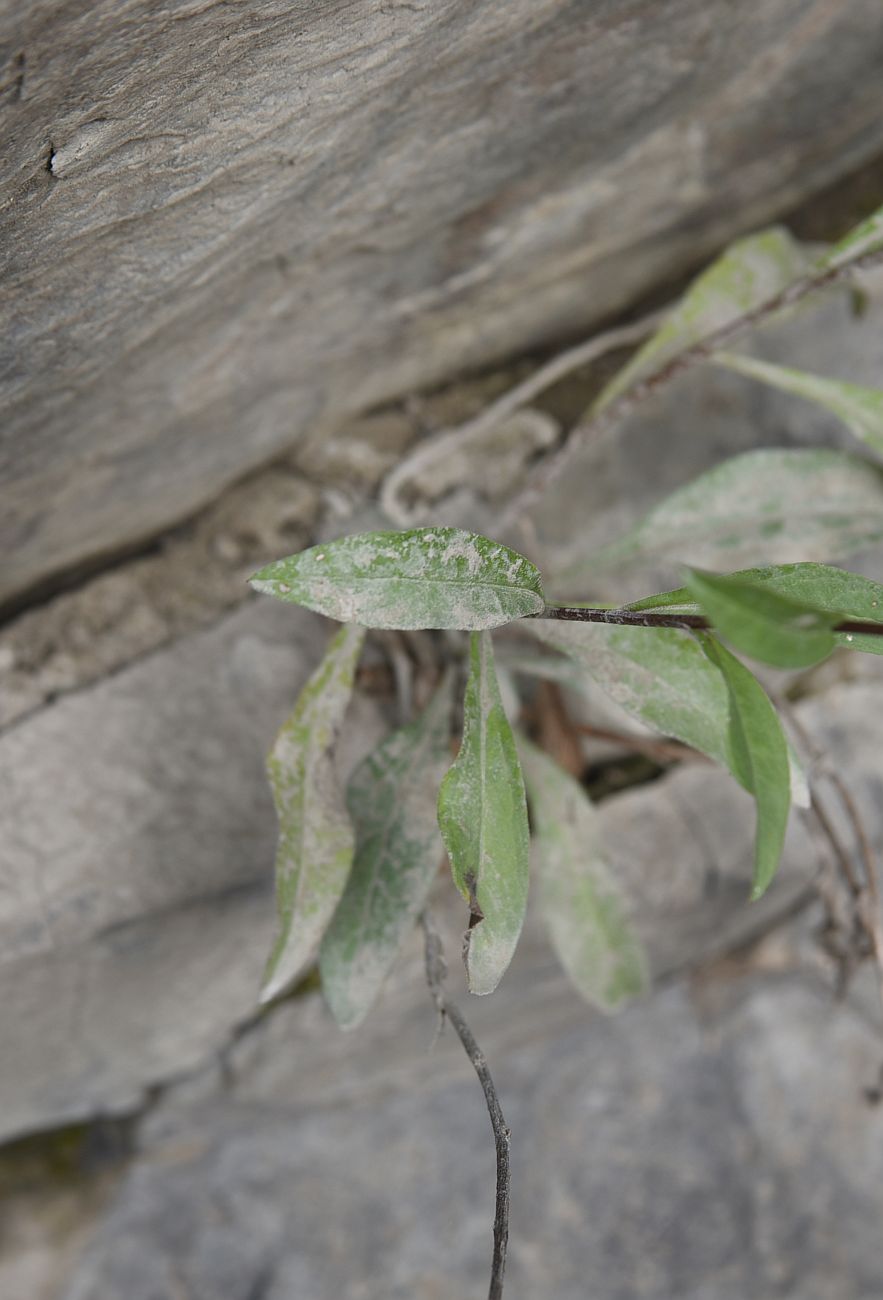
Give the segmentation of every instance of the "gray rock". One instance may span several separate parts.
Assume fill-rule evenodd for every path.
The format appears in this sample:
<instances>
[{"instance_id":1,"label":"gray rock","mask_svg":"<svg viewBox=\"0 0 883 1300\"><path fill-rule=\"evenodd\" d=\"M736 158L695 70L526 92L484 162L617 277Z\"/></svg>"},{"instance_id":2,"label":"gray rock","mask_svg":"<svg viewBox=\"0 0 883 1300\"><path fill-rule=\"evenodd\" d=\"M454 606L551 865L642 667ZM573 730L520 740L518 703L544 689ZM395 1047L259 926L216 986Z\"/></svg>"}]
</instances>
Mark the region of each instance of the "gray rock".
<instances>
[{"instance_id":1,"label":"gray rock","mask_svg":"<svg viewBox=\"0 0 883 1300\"><path fill-rule=\"evenodd\" d=\"M35 0L1 7L5 149L0 175L4 317L14 323L3 360L0 602L26 592L48 576L152 536L321 424L597 322L658 282L700 262L721 244L874 157L883 143L882 23L877 0L820 7L816 0L640 0L625 13L615 0L583 6L511 0L505 5L348 3L175 4Z\"/></svg>"},{"instance_id":2,"label":"gray rock","mask_svg":"<svg viewBox=\"0 0 883 1300\"><path fill-rule=\"evenodd\" d=\"M582 1011L566 1029L531 1018L507 1049L490 1033L485 1040L513 1136L512 1231L508 1287L513 1295L609 1300L743 1300L749 1295L790 1300L874 1299L880 1292L879 1218L883 1172L883 1113L863 1102L860 1083L873 1076L881 1054L877 1030L806 975L744 975L714 1016L697 1012L684 988L671 989L609 1021ZM494 1169L490 1131L478 1086L450 1034L428 1055L429 1011L421 1035L406 1034L413 1067L406 1085L391 1080L382 1093L337 1104L318 1092L259 1106L234 1098L171 1107L142 1134L143 1152L117 1191L91 1243L75 1263L59 1300L151 1300L186 1294L196 1300L353 1300L486 1294ZM345 1071L380 1070L386 1048L369 1026L351 1040ZM293 1086L299 1077L300 1050L292 1040L277 1046Z\"/></svg>"}]
</instances>

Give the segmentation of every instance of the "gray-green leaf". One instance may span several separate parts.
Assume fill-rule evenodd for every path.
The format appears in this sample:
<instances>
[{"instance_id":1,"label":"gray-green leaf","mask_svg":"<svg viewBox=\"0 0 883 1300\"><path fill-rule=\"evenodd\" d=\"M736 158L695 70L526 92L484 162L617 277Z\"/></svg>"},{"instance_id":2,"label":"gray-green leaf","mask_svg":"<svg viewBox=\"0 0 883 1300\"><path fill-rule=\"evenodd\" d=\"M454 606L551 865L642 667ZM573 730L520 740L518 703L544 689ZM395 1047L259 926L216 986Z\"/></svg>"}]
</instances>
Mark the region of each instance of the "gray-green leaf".
<instances>
[{"instance_id":1,"label":"gray-green leaf","mask_svg":"<svg viewBox=\"0 0 883 1300\"><path fill-rule=\"evenodd\" d=\"M820 661L832 652L836 644L832 627L843 618L840 613L830 614L785 597L765 586L736 577L713 574L697 570L688 570L687 587L702 611L724 638L740 651L761 662L779 667L794 668L810 666Z\"/></svg>"},{"instance_id":2,"label":"gray-green leaf","mask_svg":"<svg viewBox=\"0 0 883 1300\"><path fill-rule=\"evenodd\" d=\"M347 789L347 802L356 833L356 854L349 880L320 948L320 967L324 994L336 1021L345 1030L360 1024L375 1001L403 943L425 903L431 884L443 855L436 820L436 791L448 763L450 726L450 679L445 679L420 719L390 735L356 770Z\"/></svg>"},{"instance_id":3,"label":"gray-green leaf","mask_svg":"<svg viewBox=\"0 0 883 1300\"><path fill-rule=\"evenodd\" d=\"M564 969L581 995L602 1011L615 1011L627 1000L640 994L647 986L647 968L643 948L630 923L627 906L605 860L598 815L581 786L538 749L519 736L519 748L531 806L534 853L540 887L540 903L550 938Z\"/></svg>"},{"instance_id":4,"label":"gray-green leaf","mask_svg":"<svg viewBox=\"0 0 883 1300\"><path fill-rule=\"evenodd\" d=\"M809 606L856 621L883 622L883 584L839 568L817 563L797 563L785 565L771 565L739 571L729 576L770 590L792 601ZM626 607L636 610L668 610L681 613L700 613L699 606L685 586L677 589L644 598ZM835 640L840 646L883 655L883 636L835 632Z\"/></svg>"},{"instance_id":5,"label":"gray-green leaf","mask_svg":"<svg viewBox=\"0 0 883 1300\"><path fill-rule=\"evenodd\" d=\"M741 317L774 296L804 273L808 264L807 251L782 227L773 227L736 242L690 285L685 295L653 336L603 390L592 409L599 411L630 387L660 370L676 356L716 330Z\"/></svg>"},{"instance_id":6,"label":"gray-green leaf","mask_svg":"<svg viewBox=\"0 0 883 1300\"><path fill-rule=\"evenodd\" d=\"M712 357L716 363L777 388L813 402L829 411L844 422L853 434L880 454L883 454L883 391L823 377L733 353L719 352Z\"/></svg>"},{"instance_id":7,"label":"gray-green leaf","mask_svg":"<svg viewBox=\"0 0 883 1300\"><path fill-rule=\"evenodd\" d=\"M544 601L539 572L529 560L509 548L480 535L453 528L432 527L400 531L382 531L344 537L272 563L254 575L250 581L257 590L309 608L343 622L355 622L368 627L394 629L488 629L543 610Z\"/></svg>"},{"instance_id":8,"label":"gray-green leaf","mask_svg":"<svg viewBox=\"0 0 883 1300\"><path fill-rule=\"evenodd\" d=\"M503 708L495 674L490 635L476 632L471 638L470 669L464 704L464 734L458 757L444 778L439 794L438 819L456 886L471 905L470 926L466 940L466 961L469 990L480 995L492 992L511 961L523 924L528 888L529 834L524 786L513 734Z\"/></svg>"},{"instance_id":9,"label":"gray-green leaf","mask_svg":"<svg viewBox=\"0 0 883 1300\"><path fill-rule=\"evenodd\" d=\"M757 812L752 900L760 898L773 879L781 857L790 809L790 776L787 744L776 711L763 689L746 667L709 634L700 634L700 640L709 658L723 673L730 696L730 736L734 765L739 771L741 783L754 795Z\"/></svg>"},{"instance_id":10,"label":"gray-green leaf","mask_svg":"<svg viewBox=\"0 0 883 1300\"><path fill-rule=\"evenodd\" d=\"M757 450L730 459L676 491L647 514L625 537L588 557L560 579L569 583L590 577L600 569L619 569L642 559L669 559L724 570L769 561L834 560L846 557L883 540L883 471L864 460L836 450Z\"/></svg>"},{"instance_id":11,"label":"gray-green leaf","mask_svg":"<svg viewBox=\"0 0 883 1300\"><path fill-rule=\"evenodd\" d=\"M353 833L333 766L332 753L352 690L356 664L364 638L364 628L353 626L340 629L329 645L326 655L303 689L293 711L279 733L266 762L279 824L279 836L276 863L276 889L279 930L266 967L260 1001L270 1001L292 985L313 953L343 891L353 857Z\"/></svg>"}]
</instances>

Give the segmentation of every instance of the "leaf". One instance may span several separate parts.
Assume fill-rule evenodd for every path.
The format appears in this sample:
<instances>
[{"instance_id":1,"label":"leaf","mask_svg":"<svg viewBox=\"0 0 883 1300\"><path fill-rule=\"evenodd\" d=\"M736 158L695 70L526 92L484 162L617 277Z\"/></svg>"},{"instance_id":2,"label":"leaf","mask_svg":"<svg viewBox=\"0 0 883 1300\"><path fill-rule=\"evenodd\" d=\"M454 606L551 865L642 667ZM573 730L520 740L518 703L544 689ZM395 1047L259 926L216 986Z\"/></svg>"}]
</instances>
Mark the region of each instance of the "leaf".
<instances>
[{"instance_id":1,"label":"leaf","mask_svg":"<svg viewBox=\"0 0 883 1300\"><path fill-rule=\"evenodd\" d=\"M757 812L752 900L760 898L772 881L780 861L790 808L790 779L788 751L778 716L764 690L746 667L710 635L700 634L699 639L708 657L723 672L730 698L730 740L734 763L742 784L754 795Z\"/></svg>"},{"instance_id":2,"label":"leaf","mask_svg":"<svg viewBox=\"0 0 883 1300\"><path fill-rule=\"evenodd\" d=\"M840 266L866 254L874 252L879 248L883 249L883 206L851 230L847 235L828 250L819 263L822 268Z\"/></svg>"},{"instance_id":3,"label":"leaf","mask_svg":"<svg viewBox=\"0 0 883 1300\"><path fill-rule=\"evenodd\" d=\"M883 455L883 391L818 376L734 353L718 352L712 358L716 363L777 388L813 402L829 411L843 421L854 435Z\"/></svg>"},{"instance_id":4,"label":"leaf","mask_svg":"<svg viewBox=\"0 0 883 1300\"><path fill-rule=\"evenodd\" d=\"M513 734L503 708L495 675L490 635L481 633L472 635L469 673L464 704L464 733L458 756L443 780L439 794L438 819L456 886L471 905L470 927L464 940L469 991L480 995L492 992L511 961L523 924L528 888L529 834L524 786Z\"/></svg>"},{"instance_id":5,"label":"leaf","mask_svg":"<svg viewBox=\"0 0 883 1300\"><path fill-rule=\"evenodd\" d=\"M535 637L564 654L630 715L663 734L680 740L725 766L743 785L744 767L734 757L731 746L729 693L721 671L710 660L694 637L687 631L537 620L525 625ZM561 668L561 661L548 659L547 664L521 656L513 665L578 687L578 679ZM803 808L809 803L806 778L797 756L790 748L793 801Z\"/></svg>"},{"instance_id":6,"label":"leaf","mask_svg":"<svg viewBox=\"0 0 883 1300\"><path fill-rule=\"evenodd\" d=\"M728 690L720 672L709 660L691 634L679 629L661 629L537 620L525 625L534 637L568 656L625 711L661 733L675 738L729 767L728 740Z\"/></svg>"},{"instance_id":7,"label":"leaf","mask_svg":"<svg viewBox=\"0 0 883 1300\"><path fill-rule=\"evenodd\" d=\"M631 926L626 904L604 858L598 814L580 785L547 756L520 736L519 747L530 800L535 855L540 883L540 903L553 946L565 970L579 993L597 1008L609 1012L618 1009L625 1001L640 994L647 987L647 968L643 948Z\"/></svg>"},{"instance_id":8,"label":"leaf","mask_svg":"<svg viewBox=\"0 0 883 1300\"><path fill-rule=\"evenodd\" d=\"M763 586L737 577L713 574L697 570L688 570L687 587L715 628L738 650L757 660L774 666L789 668L806 667L819 662L834 650L836 643L832 628L843 616L810 608Z\"/></svg>"},{"instance_id":9,"label":"leaf","mask_svg":"<svg viewBox=\"0 0 883 1300\"><path fill-rule=\"evenodd\" d=\"M592 578L600 569L618 569L641 560L673 560L723 570L766 561L833 560L853 554L883 540L883 471L861 459L836 450L757 450L730 459L681 488L650 511L624 538L592 554L561 576L561 583Z\"/></svg>"},{"instance_id":10,"label":"leaf","mask_svg":"<svg viewBox=\"0 0 883 1300\"><path fill-rule=\"evenodd\" d=\"M827 565L812 563L795 563L786 565L773 565L739 571L730 576L768 589L788 599L857 621L874 621L883 623L883 585L854 573ZM634 602L625 608L637 610L670 610L681 613L699 613L699 607L685 586ZM834 632L835 640L840 646L883 655L883 636Z\"/></svg>"},{"instance_id":11,"label":"leaf","mask_svg":"<svg viewBox=\"0 0 883 1300\"><path fill-rule=\"evenodd\" d=\"M266 566L249 580L254 589L309 608L343 622L354 622L373 628L412 629L488 629L543 610L544 601L539 572L531 562L508 547L460 529L438 527L368 533L346 537L304 551Z\"/></svg>"},{"instance_id":12,"label":"leaf","mask_svg":"<svg viewBox=\"0 0 883 1300\"><path fill-rule=\"evenodd\" d=\"M347 803L356 833L355 859L349 880L320 948L320 965L324 994L336 1021L344 1029L355 1027L365 1018L424 904L443 854L436 821L436 793L449 758L451 683L446 677L422 716L411 724L394 732L356 769L347 789Z\"/></svg>"},{"instance_id":13,"label":"leaf","mask_svg":"<svg viewBox=\"0 0 883 1300\"><path fill-rule=\"evenodd\" d=\"M726 324L741 317L774 296L806 271L809 259L806 251L783 227L772 227L735 243L690 285L686 293L656 333L602 391L593 408L596 413L633 385L659 371L676 356Z\"/></svg>"},{"instance_id":14,"label":"leaf","mask_svg":"<svg viewBox=\"0 0 883 1300\"><path fill-rule=\"evenodd\" d=\"M332 753L352 691L355 669L364 638L363 627L341 628L332 640L323 659L303 689L293 711L279 733L266 762L279 824L279 836L276 860L276 892L279 929L265 971L260 999L264 1004L290 987L315 949L343 891L353 856L353 834L332 762Z\"/></svg>"}]
</instances>

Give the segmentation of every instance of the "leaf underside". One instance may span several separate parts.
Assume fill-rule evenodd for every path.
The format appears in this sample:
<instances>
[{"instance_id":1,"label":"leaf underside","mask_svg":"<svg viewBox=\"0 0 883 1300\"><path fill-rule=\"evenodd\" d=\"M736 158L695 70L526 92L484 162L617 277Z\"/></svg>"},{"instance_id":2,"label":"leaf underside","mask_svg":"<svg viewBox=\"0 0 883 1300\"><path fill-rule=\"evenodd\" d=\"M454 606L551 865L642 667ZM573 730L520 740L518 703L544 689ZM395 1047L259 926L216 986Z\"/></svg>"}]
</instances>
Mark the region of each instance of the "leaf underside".
<instances>
[{"instance_id":1,"label":"leaf underside","mask_svg":"<svg viewBox=\"0 0 883 1300\"><path fill-rule=\"evenodd\" d=\"M355 669L364 638L364 629L353 626L340 629L300 695L292 713L280 731L268 757L267 768L279 824L279 835L276 862L276 890L279 930L267 963L260 998L265 1003L290 988L312 956L344 888L353 855L353 834L333 764L333 750L352 691Z\"/></svg>"},{"instance_id":2,"label":"leaf underside","mask_svg":"<svg viewBox=\"0 0 883 1300\"><path fill-rule=\"evenodd\" d=\"M347 885L321 946L320 965L324 994L337 1023L347 1030L361 1023L375 1001L401 947L423 907L443 855L436 819L436 792L447 765L449 754L451 679L446 676L424 713L415 722L392 733L355 771L347 789L347 804L356 835L355 858Z\"/></svg>"}]
</instances>

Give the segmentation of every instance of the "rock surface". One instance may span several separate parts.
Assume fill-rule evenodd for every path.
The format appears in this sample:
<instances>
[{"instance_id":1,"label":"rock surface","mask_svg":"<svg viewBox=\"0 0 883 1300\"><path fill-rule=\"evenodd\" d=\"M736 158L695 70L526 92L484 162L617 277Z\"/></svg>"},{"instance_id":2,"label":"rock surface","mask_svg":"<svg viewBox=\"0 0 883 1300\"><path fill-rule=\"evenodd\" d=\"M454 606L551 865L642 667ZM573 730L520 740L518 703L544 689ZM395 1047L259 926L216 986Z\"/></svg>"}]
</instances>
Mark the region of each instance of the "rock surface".
<instances>
[{"instance_id":1,"label":"rock surface","mask_svg":"<svg viewBox=\"0 0 883 1300\"><path fill-rule=\"evenodd\" d=\"M684 0L561 6L553 0L512 0L504 5L270 0L247 6L214 0L157 6L148 0L37 0L27 5L0 5L5 149L0 174L4 315L12 321L2 364L0 602L22 595L51 575L144 540L212 498L220 488L294 443L301 434L392 397L590 324L879 152L883 141L883 20L877 0L749 0Z\"/></svg>"}]
</instances>

